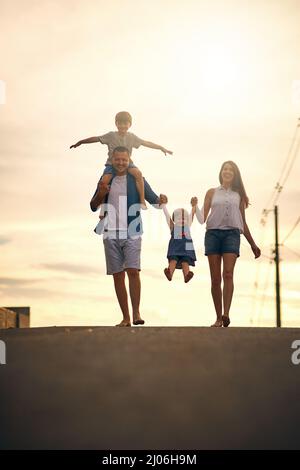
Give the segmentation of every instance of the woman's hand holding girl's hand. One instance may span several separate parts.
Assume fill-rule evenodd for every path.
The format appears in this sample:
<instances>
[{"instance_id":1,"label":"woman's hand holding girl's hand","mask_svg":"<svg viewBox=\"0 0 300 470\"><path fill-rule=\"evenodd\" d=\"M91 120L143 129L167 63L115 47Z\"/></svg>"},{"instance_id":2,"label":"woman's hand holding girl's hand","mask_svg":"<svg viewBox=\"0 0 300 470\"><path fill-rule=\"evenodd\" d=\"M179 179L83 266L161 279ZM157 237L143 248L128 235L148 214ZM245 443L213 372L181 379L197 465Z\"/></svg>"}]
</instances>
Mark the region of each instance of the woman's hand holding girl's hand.
<instances>
[{"instance_id":1,"label":"woman's hand holding girl's hand","mask_svg":"<svg viewBox=\"0 0 300 470\"><path fill-rule=\"evenodd\" d=\"M196 197L192 197L191 200L191 204L193 207L197 206L198 202L198 198Z\"/></svg>"}]
</instances>

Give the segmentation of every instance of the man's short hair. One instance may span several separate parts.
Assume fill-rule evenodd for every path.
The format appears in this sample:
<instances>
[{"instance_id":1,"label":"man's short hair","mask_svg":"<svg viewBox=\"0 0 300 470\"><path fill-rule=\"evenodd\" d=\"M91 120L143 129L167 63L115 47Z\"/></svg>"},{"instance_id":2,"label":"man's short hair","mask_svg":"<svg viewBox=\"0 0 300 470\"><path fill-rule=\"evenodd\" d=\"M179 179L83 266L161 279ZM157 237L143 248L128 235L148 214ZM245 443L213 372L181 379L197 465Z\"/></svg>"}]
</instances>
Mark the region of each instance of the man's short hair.
<instances>
[{"instance_id":1,"label":"man's short hair","mask_svg":"<svg viewBox=\"0 0 300 470\"><path fill-rule=\"evenodd\" d=\"M118 112L115 117L115 122L129 122L131 126L132 122L132 117L129 112L123 111L122 112Z\"/></svg>"},{"instance_id":2,"label":"man's short hair","mask_svg":"<svg viewBox=\"0 0 300 470\"><path fill-rule=\"evenodd\" d=\"M117 146L119 147L115 147L113 151L112 156L114 156L116 152L120 152L121 153L126 152L128 155L129 158L129 151L126 147L122 146Z\"/></svg>"}]
</instances>

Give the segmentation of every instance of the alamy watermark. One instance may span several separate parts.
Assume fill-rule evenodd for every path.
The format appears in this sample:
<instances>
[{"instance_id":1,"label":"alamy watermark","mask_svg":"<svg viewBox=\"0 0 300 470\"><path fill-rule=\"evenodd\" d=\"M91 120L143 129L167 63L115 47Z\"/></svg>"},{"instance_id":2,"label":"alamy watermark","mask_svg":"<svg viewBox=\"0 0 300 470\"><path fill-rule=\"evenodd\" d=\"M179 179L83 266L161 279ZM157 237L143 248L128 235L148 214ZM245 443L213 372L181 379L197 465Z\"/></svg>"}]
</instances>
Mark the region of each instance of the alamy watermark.
<instances>
[{"instance_id":1,"label":"alamy watermark","mask_svg":"<svg viewBox=\"0 0 300 470\"><path fill-rule=\"evenodd\" d=\"M6 363L6 345L4 341L0 340L0 365L5 365Z\"/></svg>"},{"instance_id":2,"label":"alamy watermark","mask_svg":"<svg viewBox=\"0 0 300 470\"><path fill-rule=\"evenodd\" d=\"M0 105L4 105L6 102L6 85L4 81L2 80L0 80Z\"/></svg>"},{"instance_id":3,"label":"alamy watermark","mask_svg":"<svg viewBox=\"0 0 300 470\"><path fill-rule=\"evenodd\" d=\"M296 350L292 353L291 360L294 365L299 365L300 363L300 340L294 340L291 346L292 349L294 349Z\"/></svg>"}]
</instances>

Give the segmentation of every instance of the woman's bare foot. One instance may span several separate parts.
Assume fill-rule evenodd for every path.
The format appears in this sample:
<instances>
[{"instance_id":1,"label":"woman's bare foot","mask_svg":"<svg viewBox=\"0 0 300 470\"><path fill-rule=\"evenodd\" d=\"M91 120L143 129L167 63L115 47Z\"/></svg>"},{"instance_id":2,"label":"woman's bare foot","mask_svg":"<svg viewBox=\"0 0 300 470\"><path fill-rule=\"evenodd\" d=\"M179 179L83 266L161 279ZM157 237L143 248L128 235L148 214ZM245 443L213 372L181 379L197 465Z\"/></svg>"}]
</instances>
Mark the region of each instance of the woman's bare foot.
<instances>
[{"instance_id":1,"label":"woman's bare foot","mask_svg":"<svg viewBox=\"0 0 300 470\"><path fill-rule=\"evenodd\" d=\"M131 325L130 321L124 320L123 320L118 324L114 326L119 327L130 327Z\"/></svg>"},{"instance_id":2,"label":"woman's bare foot","mask_svg":"<svg viewBox=\"0 0 300 470\"><path fill-rule=\"evenodd\" d=\"M223 325L224 327L228 327L230 324L230 319L228 315L223 315L222 318Z\"/></svg>"},{"instance_id":3,"label":"woman's bare foot","mask_svg":"<svg viewBox=\"0 0 300 470\"><path fill-rule=\"evenodd\" d=\"M211 327L222 327L223 323L222 320L219 320L217 319L214 324L211 325Z\"/></svg>"}]
</instances>

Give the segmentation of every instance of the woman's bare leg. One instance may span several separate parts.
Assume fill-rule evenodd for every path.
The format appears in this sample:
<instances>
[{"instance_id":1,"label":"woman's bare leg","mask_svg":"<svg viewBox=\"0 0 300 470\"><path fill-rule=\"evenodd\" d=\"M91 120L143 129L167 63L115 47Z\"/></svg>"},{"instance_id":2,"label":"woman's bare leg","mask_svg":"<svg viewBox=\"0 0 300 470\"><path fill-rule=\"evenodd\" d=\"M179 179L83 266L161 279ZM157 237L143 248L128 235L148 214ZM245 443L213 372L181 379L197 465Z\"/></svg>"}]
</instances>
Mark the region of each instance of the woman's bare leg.
<instances>
[{"instance_id":1,"label":"woman's bare leg","mask_svg":"<svg viewBox=\"0 0 300 470\"><path fill-rule=\"evenodd\" d=\"M222 259L221 255L214 254L212 255L208 255L208 259L209 263L211 279L211 292L215 308L217 319L213 326L222 326L222 301L221 278L221 259Z\"/></svg>"},{"instance_id":2,"label":"woman's bare leg","mask_svg":"<svg viewBox=\"0 0 300 470\"><path fill-rule=\"evenodd\" d=\"M223 280L224 284L223 289L223 294L224 316L229 318L229 313L233 295L234 288L233 277L234 269L237 257L237 255L233 253L223 253ZM227 322L228 324L228 320L224 320Z\"/></svg>"}]
</instances>

